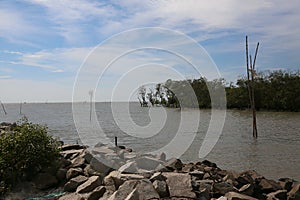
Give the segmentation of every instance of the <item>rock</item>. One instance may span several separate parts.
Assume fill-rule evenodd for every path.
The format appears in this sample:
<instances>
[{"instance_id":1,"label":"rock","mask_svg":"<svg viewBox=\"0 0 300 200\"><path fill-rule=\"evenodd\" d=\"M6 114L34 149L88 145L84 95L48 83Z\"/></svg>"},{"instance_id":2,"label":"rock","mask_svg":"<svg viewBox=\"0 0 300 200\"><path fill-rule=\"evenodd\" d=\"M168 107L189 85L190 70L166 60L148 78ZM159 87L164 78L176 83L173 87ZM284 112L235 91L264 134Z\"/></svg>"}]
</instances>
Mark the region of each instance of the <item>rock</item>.
<instances>
[{"instance_id":1,"label":"rock","mask_svg":"<svg viewBox=\"0 0 300 200\"><path fill-rule=\"evenodd\" d=\"M233 186L229 184L224 182L219 182L221 183L215 183L213 186L214 192L221 195L224 195L229 192L236 191L236 190Z\"/></svg>"},{"instance_id":2,"label":"rock","mask_svg":"<svg viewBox=\"0 0 300 200\"><path fill-rule=\"evenodd\" d=\"M126 199L128 195L132 192L138 183L138 181L136 180L129 180L125 182L119 187L119 189L112 194L108 199L109 200L122 200Z\"/></svg>"},{"instance_id":3,"label":"rock","mask_svg":"<svg viewBox=\"0 0 300 200\"><path fill-rule=\"evenodd\" d=\"M183 166L182 162L181 161L181 160L175 158L171 158L171 159L167 161L164 165L165 167L171 170L181 170Z\"/></svg>"},{"instance_id":4,"label":"rock","mask_svg":"<svg viewBox=\"0 0 300 200\"><path fill-rule=\"evenodd\" d=\"M159 199L160 197L158 193L155 189L152 183L147 179L143 179L139 181L138 180L138 185L136 187L138 195L138 199Z\"/></svg>"},{"instance_id":5,"label":"rock","mask_svg":"<svg viewBox=\"0 0 300 200\"><path fill-rule=\"evenodd\" d=\"M169 196L168 187L165 181L161 180L155 180L153 183L154 188L157 192L161 198Z\"/></svg>"},{"instance_id":6,"label":"rock","mask_svg":"<svg viewBox=\"0 0 300 200\"><path fill-rule=\"evenodd\" d=\"M287 198L287 191L285 190L278 190L278 191L270 193L267 195L267 200L275 200L279 199L282 200L286 200Z\"/></svg>"},{"instance_id":7,"label":"rock","mask_svg":"<svg viewBox=\"0 0 300 200\"><path fill-rule=\"evenodd\" d=\"M102 155L109 154L115 154L116 152L116 150L114 150L107 146L100 146L102 147L97 147L93 148L90 150L93 155L102 154Z\"/></svg>"},{"instance_id":8,"label":"rock","mask_svg":"<svg viewBox=\"0 0 300 200\"><path fill-rule=\"evenodd\" d=\"M71 166L74 168L78 167L82 167L85 163L85 160L82 156L78 156L71 161L72 162Z\"/></svg>"},{"instance_id":9,"label":"rock","mask_svg":"<svg viewBox=\"0 0 300 200\"><path fill-rule=\"evenodd\" d=\"M84 200L84 198L78 194L74 193L70 193L70 194L65 195L59 198L58 200Z\"/></svg>"},{"instance_id":10,"label":"rock","mask_svg":"<svg viewBox=\"0 0 300 200\"><path fill-rule=\"evenodd\" d=\"M225 194L225 197L229 200L259 200L255 198L247 195L236 193L238 192L229 192Z\"/></svg>"},{"instance_id":11,"label":"rock","mask_svg":"<svg viewBox=\"0 0 300 200\"><path fill-rule=\"evenodd\" d=\"M243 186L239 189L239 193L244 194L250 196L252 196L254 192L254 186L251 184L247 184Z\"/></svg>"},{"instance_id":12,"label":"rock","mask_svg":"<svg viewBox=\"0 0 300 200\"><path fill-rule=\"evenodd\" d=\"M261 179L260 183L259 181L259 186L262 191L262 192L267 193L273 192L279 190L283 189L282 188L279 183L276 182L272 180L265 179Z\"/></svg>"},{"instance_id":13,"label":"rock","mask_svg":"<svg viewBox=\"0 0 300 200\"><path fill-rule=\"evenodd\" d=\"M58 182L55 176L52 175L48 173L40 173L38 174L37 174L33 181L36 187L37 188L42 190L50 188L55 186L59 183Z\"/></svg>"},{"instance_id":14,"label":"rock","mask_svg":"<svg viewBox=\"0 0 300 200\"><path fill-rule=\"evenodd\" d=\"M196 170L196 171L189 172L189 173L192 177L196 177L196 180L199 180L203 179L204 173L204 172Z\"/></svg>"},{"instance_id":15,"label":"rock","mask_svg":"<svg viewBox=\"0 0 300 200\"><path fill-rule=\"evenodd\" d=\"M63 145L61 148L62 151L71 150L76 150L83 149L87 148L78 144L65 144L67 145Z\"/></svg>"},{"instance_id":16,"label":"rock","mask_svg":"<svg viewBox=\"0 0 300 200\"><path fill-rule=\"evenodd\" d=\"M163 162L154 158L149 157L145 156L146 157L142 157L135 160L136 163L138 168L140 169L151 170L152 170L152 171L156 169L159 164L163 164Z\"/></svg>"},{"instance_id":17,"label":"rock","mask_svg":"<svg viewBox=\"0 0 300 200\"><path fill-rule=\"evenodd\" d=\"M139 194L137 188L135 188L126 198L125 200L136 200L140 199L139 196Z\"/></svg>"},{"instance_id":18,"label":"rock","mask_svg":"<svg viewBox=\"0 0 300 200\"><path fill-rule=\"evenodd\" d=\"M94 176L90 177L87 181L80 185L78 187L76 191L78 193L85 193L90 192L96 188L97 187L101 185L101 181L102 182L100 177L98 176Z\"/></svg>"},{"instance_id":19,"label":"rock","mask_svg":"<svg viewBox=\"0 0 300 200\"><path fill-rule=\"evenodd\" d=\"M202 161L202 164L207 166L210 167L217 168L217 165L216 164L211 162L207 160L203 160L205 161Z\"/></svg>"},{"instance_id":20,"label":"rock","mask_svg":"<svg viewBox=\"0 0 300 200\"><path fill-rule=\"evenodd\" d=\"M102 176L100 175L102 174L96 171L88 164L87 166L86 164L86 166L83 171L84 171L84 175L87 176L96 176L94 175L98 176Z\"/></svg>"},{"instance_id":21,"label":"rock","mask_svg":"<svg viewBox=\"0 0 300 200\"><path fill-rule=\"evenodd\" d=\"M228 198L223 196L222 196L217 199L218 200L228 200Z\"/></svg>"},{"instance_id":22,"label":"rock","mask_svg":"<svg viewBox=\"0 0 300 200\"><path fill-rule=\"evenodd\" d=\"M82 156L88 164L89 163L90 163L93 157L93 156L89 151L85 150L82 154Z\"/></svg>"},{"instance_id":23,"label":"rock","mask_svg":"<svg viewBox=\"0 0 300 200\"><path fill-rule=\"evenodd\" d=\"M167 178L163 176L161 172L157 172L155 173L150 177L150 181L152 181L152 182L156 180L163 181L167 180L165 179Z\"/></svg>"},{"instance_id":24,"label":"rock","mask_svg":"<svg viewBox=\"0 0 300 200\"><path fill-rule=\"evenodd\" d=\"M166 161L166 154L163 152L159 154L156 156L156 160L157 159L161 161Z\"/></svg>"},{"instance_id":25,"label":"rock","mask_svg":"<svg viewBox=\"0 0 300 200\"><path fill-rule=\"evenodd\" d=\"M291 200L300 200L300 183L295 183L292 188L288 193L288 199Z\"/></svg>"},{"instance_id":26,"label":"rock","mask_svg":"<svg viewBox=\"0 0 300 200\"><path fill-rule=\"evenodd\" d=\"M80 175L76 177L69 180L64 186L64 191L71 192L76 191L76 188L83 183L88 180L88 178L84 176Z\"/></svg>"},{"instance_id":27,"label":"rock","mask_svg":"<svg viewBox=\"0 0 300 200\"><path fill-rule=\"evenodd\" d=\"M66 176L67 180L68 180L77 176L83 173L83 170L80 168L71 168L67 171Z\"/></svg>"},{"instance_id":28,"label":"rock","mask_svg":"<svg viewBox=\"0 0 300 200\"><path fill-rule=\"evenodd\" d=\"M294 181L293 179L287 178L280 178L279 181L279 183L283 189L288 191L289 192L292 188Z\"/></svg>"},{"instance_id":29,"label":"rock","mask_svg":"<svg viewBox=\"0 0 300 200\"><path fill-rule=\"evenodd\" d=\"M193 163L188 163L190 164L184 164L182 168L182 172L186 172L186 173L194 171L195 168Z\"/></svg>"},{"instance_id":30,"label":"rock","mask_svg":"<svg viewBox=\"0 0 300 200\"><path fill-rule=\"evenodd\" d=\"M122 185L124 182L121 177L121 173L117 171L113 171L111 172L105 177L103 182L104 184L104 185L112 187L113 192L114 191L118 189L120 185Z\"/></svg>"},{"instance_id":31,"label":"rock","mask_svg":"<svg viewBox=\"0 0 300 200\"><path fill-rule=\"evenodd\" d=\"M90 164L91 168L92 168L96 171L102 174L108 174L111 170L112 169L108 166L104 164L97 159L96 158L92 158L90 162Z\"/></svg>"},{"instance_id":32,"label":"rock","mask_svg":"<svg viewBox=\"0 0 300 200\"><path fill-rule=\"evenodd\" d=\"M118 170L119 172L124 173L136 173L138 172L137 163L134 161L130 161L132 162L129 162L121 166Z\"/></svg>"},{"instance_id":33,"label":"rock","mask_svg":"<svg viewBox=\"0 0 300 200\"><path fill-rule=\"evenodd\" d=\"M85 200L97 200L103 196L106 191L106 188L104 186L100 186L96 188L91 192L86 195L85 196Z\"/></svg>"},{"instance_id":34,"label":"rock","mask_svg":"<svg viewBox=\"0 0 300 200\"><path fill-rule=\"evenodd\" d=\"M177 173L167 172L165 172L161 174L167 178L166 181L170 195L170 196L174 196L190 198L196 198L196 194L192 191L191 176L187 174Z\"/></svg>"},{"instance_id":35,"label":"rock","mask_svg":"<svg viewBox=\"0 0 300 200\"><path fill-rule=\"evenodd\" d=\"M74 157L74 155L78 156L80 154L85 150L83 149L69 149L71 150L66 150L59 153L66 159L71 159L69 158Z\"/></svg>"}]
</instances>

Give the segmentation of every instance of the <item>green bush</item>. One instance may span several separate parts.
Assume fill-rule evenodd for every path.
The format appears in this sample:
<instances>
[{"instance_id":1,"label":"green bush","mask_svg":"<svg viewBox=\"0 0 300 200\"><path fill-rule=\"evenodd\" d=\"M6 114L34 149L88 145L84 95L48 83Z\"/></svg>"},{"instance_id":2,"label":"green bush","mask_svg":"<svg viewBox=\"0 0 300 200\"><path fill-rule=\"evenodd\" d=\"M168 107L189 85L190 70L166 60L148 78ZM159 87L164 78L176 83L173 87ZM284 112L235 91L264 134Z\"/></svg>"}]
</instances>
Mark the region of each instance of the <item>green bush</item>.
<instances>
[{"instance_id":1,"label":"green bush","mask_svg":"<svg viewBox=\"0 0 300 200\"><path fill-rule=\"evenodd\" d=\"M27 179L33 176L37 173L43 168L47 166L57 158L59 154L58 143L57 141L47 134L47 127L41 125L35 124L28 122L27 118L24 118L16 124L18 125L12 128L12 130L8 131L0 136L0 194L2 194L9 190L17 180Z\"/></svg>"}]
</instances>

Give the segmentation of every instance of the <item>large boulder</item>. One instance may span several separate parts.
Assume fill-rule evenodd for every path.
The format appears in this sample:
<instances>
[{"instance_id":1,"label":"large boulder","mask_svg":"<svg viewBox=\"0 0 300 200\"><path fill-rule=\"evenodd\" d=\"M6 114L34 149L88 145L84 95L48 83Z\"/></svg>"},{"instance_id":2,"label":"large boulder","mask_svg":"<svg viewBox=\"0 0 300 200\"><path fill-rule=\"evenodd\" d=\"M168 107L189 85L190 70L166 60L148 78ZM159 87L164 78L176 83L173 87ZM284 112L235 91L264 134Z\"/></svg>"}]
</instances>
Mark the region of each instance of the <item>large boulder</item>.
<instances>
[{"instance_id":1,"label":"large boulder","mask_svg":"<svg viewBox=\"0 0 300 200\"><path fill-rule=\"evenodd\" d=\"M83 172L82 168L76 167L78 168L71 168L67 171L66 176L67 180L71 180L70 179L82 174Z\"/></svg>"},{"instance_id":2,"label":"large boulder","mask_svg":"<svg viewBox=\"0 0 300 200\"><path fill-rule=\"evenodd\" d=\"M69 180L64 186L64 191L71 192L76 191L76 188L83 183L88 180L88 178L84 176L80 175L81 176L78 176Z\"/></svg>"},{"instance_id":3,"label":"large boulder","mask_svg":"<svg viewBox=\"0 0 300 200\"><path fill-rule=\"evenodd\" d=\"M191 180L191 176L188 174L179 173L169 172L165 172L164 171L163 176L167 178L166 181L170 195L170 196L175 197L195 198L196 198L196 194L191 190L193 190Z\"/></svg>"},{"instance_id":4,"label":"large boulder","mask_svg":"<svg viewBox=\"0 0 300 200\"><path fill-rule=\"evenodd\" d=\"M182 164L181 160L174 158L169 159L164 165L166 165L164 166L171 170L181 170L183 166L183 162Z\"/></svg>"},{"instance_id":5,"label":"large boulder","mask_svg":"<svg viewBox=\"0 0 300 200\"><path fill-rule=\"evenodd\" d=\"M132 192L138 183L138 181L136 180L130 180L125 182L119 187L120 188L116 191L110 196L108 200L122 200L126 199L128 195Z\"/></svg>"},{"instance_id":6,"label":"large boulder","mask_svg":"<svg viewBox=\"0 0 300 200\"><path fill-rule=\"evenodd\" d=\"M161 198L168 197L169 195L168 187L165 181L161 180L155 180L153 183L154 188L157 192Z\"/></svg>"},{"instance_id":7,"label":"large boulder","mask_svg":"<svg viewBox=\"0 0 300 200\"><path fill-rule=\"evenodd\" d=\"M97 200L103 196L106 191L106 188L103 186L99 186L92 191L88 193L83 194L80 196L84 197L85 200Z\"/></svg>"},{"instance_id":8,"label":"large boulder","mask_svg":"<svg viewBox=\"0 0 300 200\"><path fill-rule=\"evenodd\" d=\"M86 193L90 192L96 188L97 187L101 185L102 181L100 176L94 176L90 177L87 181L82 184L78 186L76 192L79 193Z\"/></svg>"},{"instance_id":9,"label":"large boulder","mask_svg":"<svg viewBox=\"0 0 300 200\"><path fill-rule=\"evenodd\" d=\"M92 158L90 162L90 164L91 168L92 168L96 171L102 174L106 174L105 175L109 173L111 171L111 167L108 166L104 164L96 158Z\"/></svg>"},{"instance_id":10,"label":"large boulder","mask_svg":"<svg viewBox=\"0 0 300 200\"><path fill-rule=\"evenodd\" d=\"M146 157L141 157L135 160L135 161L137 165L138 169L143 169L151 171L155 170L158 166L159 164L163 164L163 162L157 159L150 157L144 156Z\"/></svg>"}]
</instances>

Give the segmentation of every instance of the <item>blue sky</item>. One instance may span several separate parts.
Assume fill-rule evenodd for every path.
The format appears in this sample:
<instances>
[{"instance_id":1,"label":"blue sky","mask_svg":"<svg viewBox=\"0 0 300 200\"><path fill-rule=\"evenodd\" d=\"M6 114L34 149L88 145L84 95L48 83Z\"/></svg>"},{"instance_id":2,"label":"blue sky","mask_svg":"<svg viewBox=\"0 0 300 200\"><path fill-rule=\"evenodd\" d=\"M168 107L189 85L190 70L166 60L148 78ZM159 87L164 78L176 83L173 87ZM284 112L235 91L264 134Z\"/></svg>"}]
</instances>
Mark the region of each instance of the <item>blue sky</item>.
<instances>
[{"instance_id":1,"label":"blue sky","mask_svg":"<svg viewBox=\"0 0 300 200\"><path fill-rule=\"evenodd\" d=\"M229 81L233 81L245 73L245 58L244 45L245 35L249 36L251 52L253 53L257 41L261 42L256 68L260 70L271 70L276 69L299 70L300 62L300 1L296 0L285 1L275 0L262 1L258 0L247 1L233 0L189 0L183 1L177 0L145 1L133 0L129 1L63 0L31 0L17 1L1 0L0 5L0 98L1 102L51 102L72 101L73 88L78 71L91 51L97 46L116 34L132 29L140 29L144 27L159 27L184 34L192 39L202 46L216 65L222 77ZM100 91L96 92L96 101L106 101L111 100L111 93L124 75L130 73L136 69L135 73L123 79L126 83L116 96L116 100L126 100L128 94L133 92L125 89L140 85L134 77L138 77L142 80L151 79L158 81L163 81L169 78L181 78L171 72L164 72L169 67L176 70L185 77L196 77L200 74L191 72L190 68L180 59L159 50L146 50L136 51L124 57L101 76L99 72L104 69L100 60L116 56L130 45L135 46L135 42L144 37L148 39L146 44L155 46L164 42L165 47L175 46L183 52L191 50L178 38L171 38L166 35L154 34L144 35L133 33L120 40L115 40L103 51L88 60L89 65L98 68L97 73L90 68L85 69L91 73L83 74L86 86L80 87L78 100L88 100L88 91L96 85ZM138 66L148 66L147 70L138 70Z\"/></svg>"}]
</instances>

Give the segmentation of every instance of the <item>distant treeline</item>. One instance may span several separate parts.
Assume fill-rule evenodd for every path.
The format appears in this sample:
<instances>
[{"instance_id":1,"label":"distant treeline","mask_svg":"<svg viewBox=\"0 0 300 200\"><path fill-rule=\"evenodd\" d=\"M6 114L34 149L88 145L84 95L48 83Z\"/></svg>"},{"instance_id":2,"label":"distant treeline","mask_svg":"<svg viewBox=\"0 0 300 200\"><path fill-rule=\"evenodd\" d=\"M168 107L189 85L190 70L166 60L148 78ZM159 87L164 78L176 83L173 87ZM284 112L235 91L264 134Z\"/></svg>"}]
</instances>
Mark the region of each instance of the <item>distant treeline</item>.
<instances>
[{"instance_id":1,"label":"distant treeline","mask_svg":"<svg viewBox=\"0 0 300 200\"><path fill-rule=\"evenodd\" d=\"M204 77L200 77L199 79L176 81L170 79L161 84L157 84L155 88L147 88L143 85L139 90L139 99L142 106L146 106L148 102L154 106L157 105L161 105L169 107L188 107L211 108L211 100L209 91L216 91L210 94L220 94L224 88L226 92L227 108L236 109L246 109L250 108L250 105L247 86L248 82L246 77L239 78L236 83L225 84L227 83L224 79L220 79L211 81L207 81ZM259 72L255 77L254 87L255 89L255 101L256 109L283 111L300 111L300 72L291 72L279 70L277 71L273 71ZM190 95L189 88L192 88L197 98L196 102L191 100ZM218 107L218 96L217 98L217 102L213 102Z\"/></svg>"}]
</instances>

